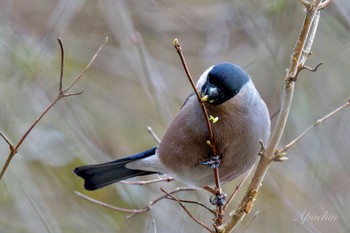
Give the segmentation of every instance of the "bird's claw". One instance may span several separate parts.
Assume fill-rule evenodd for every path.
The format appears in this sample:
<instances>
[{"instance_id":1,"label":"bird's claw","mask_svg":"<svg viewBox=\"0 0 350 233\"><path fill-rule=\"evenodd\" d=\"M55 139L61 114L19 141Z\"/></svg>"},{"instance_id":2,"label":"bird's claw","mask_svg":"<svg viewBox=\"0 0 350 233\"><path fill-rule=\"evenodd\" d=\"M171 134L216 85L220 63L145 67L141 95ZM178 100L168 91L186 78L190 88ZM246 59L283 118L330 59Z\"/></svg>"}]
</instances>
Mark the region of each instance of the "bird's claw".
<instances>
[{"instance_id":1,"label":"bird's claw","mask_svg":"<svg viewBox=\"0 0 350 233\"><path fill-rule=\"evenodd\" d=\"M201 164L209 166L212 168L217 168L220 164L221 160L221 156L219 155L212 155L208 160L201 162Z\"/></svg>"},{"instance_id":2,"label":"bird's claw","mask_svg":"<svg viewBox=\"0 0 350 233\"><path fill-rule=\"evenodd\" d=\"M209 200L212 205L222 206L225 205L226 201L226 194L222 193L218 193L213 195L212 195L210 199L211 200Z\"/></svg>"}]
</instances>

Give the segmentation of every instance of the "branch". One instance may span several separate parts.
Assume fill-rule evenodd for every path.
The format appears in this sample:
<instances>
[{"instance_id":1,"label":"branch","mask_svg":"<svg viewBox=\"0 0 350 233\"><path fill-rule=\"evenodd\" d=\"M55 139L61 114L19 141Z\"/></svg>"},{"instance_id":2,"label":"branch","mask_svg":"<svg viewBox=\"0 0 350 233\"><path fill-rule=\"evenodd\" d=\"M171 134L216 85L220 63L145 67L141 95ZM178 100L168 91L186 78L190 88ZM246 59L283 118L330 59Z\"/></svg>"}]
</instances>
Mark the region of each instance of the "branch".
<instances>
[{"instance_id":1,"label":"branch","mask_svg":"<svg viewBox=\"0 0 350 233\"><path fill-rule=\"evenodd\" d=\"M184 210L193 220L206 229L210 232L212 232L212 230L205 224L199 220L194 216L191 213L182 202L175 197L171 194L167 192L162 188L161 187L161 191L165 193L166 195L171 197L174 200L179 203L179 204Z\"/></svg>"},{"instance_id":2,"label":"branch","mask_svg":"<svg viewBox=\"0 0 350 233\"><path fill-rule=\"evenodd\" d=\"M148 125L147 130L155 141L157 141L155 142L159 145L161 141L159 138L150 126L149 127Z\"/></svg>"},{"instance_id":3,"label":"branch","mask_svg":"<svg viewBox=\"0 0 350 233\"><path fill-rule=\"evenodd\" d=\"M215 215L215 211L214 211L205 205L201 203L196 201L192 201L188 200L178 199L180 202L185 203L195 204L200 206L204 208L211 213ZM176 200L169 196L166 198L170 200L176 201Z\"/></svg>"},{"instance_id":4,"label":"branch","mask_svg":"<svg viewBox=\"0 0 350 233\"><path fill-rule=\"evenodd\" d=\"M62 90L63 82L64 57L64 48L61 39L57 39L60 46L61 54L61 61L59 83L59 93L55 100L51 102L41 114L37 117L33 123L27 130L16 145L11 144L9 140L1 133L1 137L9 144L10 148L10 152L6 161L0 173L0 182L12 160L14 156L17 152L24 141L33 129L46 114L57 102L63 98L81 94L83 92L73 93L67 93L82 76L90 67L94 62L103 46L107 43L107 37L103 44L99 48L92 58L88 64L83 70L69 86L66 90Z\"/></svg>"},{"instance_id":5,"label":"branch","mask_svg":"<svg viewBox=\"0 0 350 233\"><path fill-rule=\"evenodd\" d=\"M77 191L73 192L80 197L95 204L99 205L104 207L115 211L127 213L131 213L131 215L129 215L125 218L131 218L138 214L148 212L152 207L154 205L158 202L168 197L168 195L163 195L152 201L146 206L142 208L138 209L131 209L123 208L111 205L87 196ZM179 192L186 191L193 191L197 189L190 188L184 187L182 188L178 188L169 193L172 194Z\"/></svg>"},{"instance_id":6,"label":"branch","mask_svg":"<svg viewBox=\"0 0 350 233\"><path fill-rule=\"evenodd\" d=\"M309 132L314 128L318 126L323 122L335 115L337 113L341 111L350 106L350 98L345 104L339 107L322 118L319 119L315 121L315 123L308 128L296 138L280 150L279 149L279 154L280 154L284 153L298 142Z\"/></svg>"},{"instance_id":7,"label":"branch","mask_svg":"<svg viewBox=\"0 0 350 233\"><path fill-rule=\"evenodd\" d=\"M222 193L219 171L219 166L215 164L220 163L220 158L218 158L214 136L208 113L203 100L199 94L196 88L191 75L187 66L182 50L181 46L179 43L178 39L174 39L173 43L176 50L181 60L184 69L194 91L203 113L206 123L208 129L209 137L209 142L208 144L210 147L212 155L216 157L212 167L214 171L215 184L216 188L215 192L217 197L222 199L226 195ZM217 204L217 212L216 210L217 215L215 218L215 226L219 226L219 225L223 224L224 211L222 202L218 200ZM210 165L211 160L208 164Z\"/></svg>"},{"instance_id":8,"label":"branch","mask_svg":"<svg viewBox=\"0 0 350 233\"><path fill-rule=\"evenodd\" d=\"M263 179L276 155L276 150L283 134L291 105L294 91L295 77L299 69L303 67L308 55L309 55L314 39L318 25L319 13L321 9L322 0L314 0L310 3L312 7L309 7L309 2L302 0L298 0L307 8L306 11L304 21L298 38L294 47L289 66L285 78L281 109L274 131L271 136L268 144L265 150L263 146L260 155L260 159L254 175L248 188L236 211L233 212L231 218L228 223L218 227L218 232L231 232L239 223L252 208L256 198Z\"/></svg>"},{"instance_id":9,"label":"branch","mask_svg":"<svg viewBox=\"0 0 350 233\"><path fill-rule=\"evenodd\" d=\"M122 208L111 205L108 204L97 200L87 196L77 191L73 192L80 197L91 202L109 209L121 212L130 213L142 213L148 211L149 209L145 207L146 208L138 209L130 209Z\"/></svg>"},{"instance_id":10,"label":"branch","mask_svg":"<svg viewBox=\"0 0 350 233\"><path fill-rule=\"evenodd\" d=\"M236 187L234 191L231 195L228 200L225 204L223 208L224 208L225 211L227 208L230 204L234 198L240 190L242 186L246 181L252 172L255 166L252 166L252 167L242 180Z\"/></svg>"},{"instance_id":11,"label":"branch","mask_svg":"<svg viewBox=\"0 0 350 233\"><path fill-rule=\"evenodd\" d=\"M160 178L151 180L143 181L125 181L125 180L117 182L119 183L131 185L146 185L154 183L163 182L169 182L174 181L174 178L170 177L166 177L164 178Z\"/></svg>"}]
</instances>

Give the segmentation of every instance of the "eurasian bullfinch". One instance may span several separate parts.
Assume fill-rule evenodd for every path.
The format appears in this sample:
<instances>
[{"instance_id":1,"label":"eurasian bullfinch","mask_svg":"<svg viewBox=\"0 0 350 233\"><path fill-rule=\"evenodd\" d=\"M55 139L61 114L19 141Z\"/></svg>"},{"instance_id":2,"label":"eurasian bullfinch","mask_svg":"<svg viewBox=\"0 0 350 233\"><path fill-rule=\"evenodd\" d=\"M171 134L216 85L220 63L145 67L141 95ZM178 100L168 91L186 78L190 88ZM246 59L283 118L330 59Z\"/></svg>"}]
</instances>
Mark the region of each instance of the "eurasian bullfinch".
<instances>
[{"instance_id":1,"label":"eurasian bullfinch","mask_svg":"<svg viewBox=\"0 0 350 233\"><path fill-rule=\"evenodd\" d=\"M206 100L205 105L210 116L218 117L218 121L212 126L217 149L217 153L220 157L219 171L221 182L225 184L251 168L256 160L260 147L259 141L266 143L269 138L270 130L270 120L268 110L255 87L249 75L237 65L230 63L220 63L209 68L203 73L197 83L196 87L201 96ZM190 186L201 187L215 185L213 169L205 163L211 158L210 148L207 144L208 136L208 130L202 110L194 92L187 99L167 130L159 146L128 157L101 164L81 166L74 169L75 174L85 179L85 189L90 190L98 189L115 182L134 177L157 173L166 174Z\"/></svg>"}]
</instances>

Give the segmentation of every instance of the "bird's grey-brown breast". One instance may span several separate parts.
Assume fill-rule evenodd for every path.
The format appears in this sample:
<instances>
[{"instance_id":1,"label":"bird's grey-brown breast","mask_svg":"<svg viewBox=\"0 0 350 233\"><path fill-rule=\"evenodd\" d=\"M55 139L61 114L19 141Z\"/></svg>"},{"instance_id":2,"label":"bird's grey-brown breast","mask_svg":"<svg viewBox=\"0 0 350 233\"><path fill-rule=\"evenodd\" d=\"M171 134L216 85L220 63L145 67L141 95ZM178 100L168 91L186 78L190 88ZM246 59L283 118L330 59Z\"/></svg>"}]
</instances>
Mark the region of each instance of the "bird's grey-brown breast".
<instances>
[{"instance_id":1,"label":"bird's grey-brown breast","mask_svg":"<svg viewBox=\"0 0 350 233\"><path fill-rule=\"evenodd\" d=\"M243 87L239 94L233 98L220 105L215 106L210 104L206 104L209 114L219 118L219 121L213 125L214 135L218 154L222 156L222 161L219 168L220 176L223 181L228 181L236 177L241 174L252 166L256 159L259 148L259 140L267 141L269 135L270 123L267 108L255 89L248 86L254 83L248 82L246 87ZM157 155L165 167L175 178L188 184L201 187L214 184L214 178L212 169L206 165L202 165L201 162L208 160L210 156L210 150L206 142L208 138L208 132L204 117L196 96L192 96L188 100L174 120L165 134L157 151Z\"/></svg>"}]
</instances>

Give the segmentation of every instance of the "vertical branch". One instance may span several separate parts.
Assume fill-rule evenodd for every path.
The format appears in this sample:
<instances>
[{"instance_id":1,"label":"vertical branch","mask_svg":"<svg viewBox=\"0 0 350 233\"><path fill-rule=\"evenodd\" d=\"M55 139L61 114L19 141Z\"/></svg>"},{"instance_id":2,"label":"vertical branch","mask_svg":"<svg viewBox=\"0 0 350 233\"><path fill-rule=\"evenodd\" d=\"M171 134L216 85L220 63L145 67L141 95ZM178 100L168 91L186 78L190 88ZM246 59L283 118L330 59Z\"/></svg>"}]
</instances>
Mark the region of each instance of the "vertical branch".
<instances>
[{"instance_id":1,"label":"vertical branch","mask_svg":"<svg viewBox=\"0 0 350 233\"><path fill-rule=\"evenodd\" d=\"M198 102L200 105L208 128L209 136L209 144L211 152L213 156L217 157L215 140L213 131L209 118L208 112L203 101L196 88L189 70L188 69L185 59L182 52L181 46L179 43L178 39L174 39L174 46L176 50L180 57L183 66L193 89L197 97ZM213 166L214 175L215 183L215 194L217 198L222 200L226 197L225 196L222 192L219 171L219 166ZM222 201L218 201L216 204L217 209L216 211L215 222L214 226L219 226L223 224L224 220L224 205Z\"/></svg>"},{"instance_id":2,"label":"vertical branch","mask_svg":"<svg viewBox=\"0 0 350 233\"><path fill-rule=\"evenodd\" d=\"M263 179L273 160L276 155L276 151L285 128L293 97L296 78L299 69L303 68L304 64L311 49L317 29L320 10L323 9L322 2L321 0L314 0L310 2L303 0L299 0L306 8L306 12L303 24L298 38L293 50L288 70L284 80L284 86L281 109L275 128L271 136L268 144L266 148L262 147L260 153L260 159L254 175L248 188L236 211L232 215L231 219L228 223L223 225L218 228L218 232L231 232L252 208L256 198Z\"/></svg>"},{"instance_id":3,"label":"vertical branch","mask_svg":"<svg viewBox=\"0 0 350 233\"><path fill-rule=\"evenodd\" d=\"M204 103L196 88L192 78L183 55L181 46L178 41L178 39L175 39L173 43L176 50L181 60L184 69L195 93L198 101L202 110L205 119L209 134L209 145L213 156L217 156L216 144L215 141L211 123L210 122L208 113ZM224 194L222 192L220 179L219 172L219 166L213 166L215 185L216 185L215 190L217 198L224 198ZM220 201L218 201L216 205L217 205L217 208L215 220L215 226L219 226L223 224L224 218L224 204Z\"/></svg>"}]
</instances>

